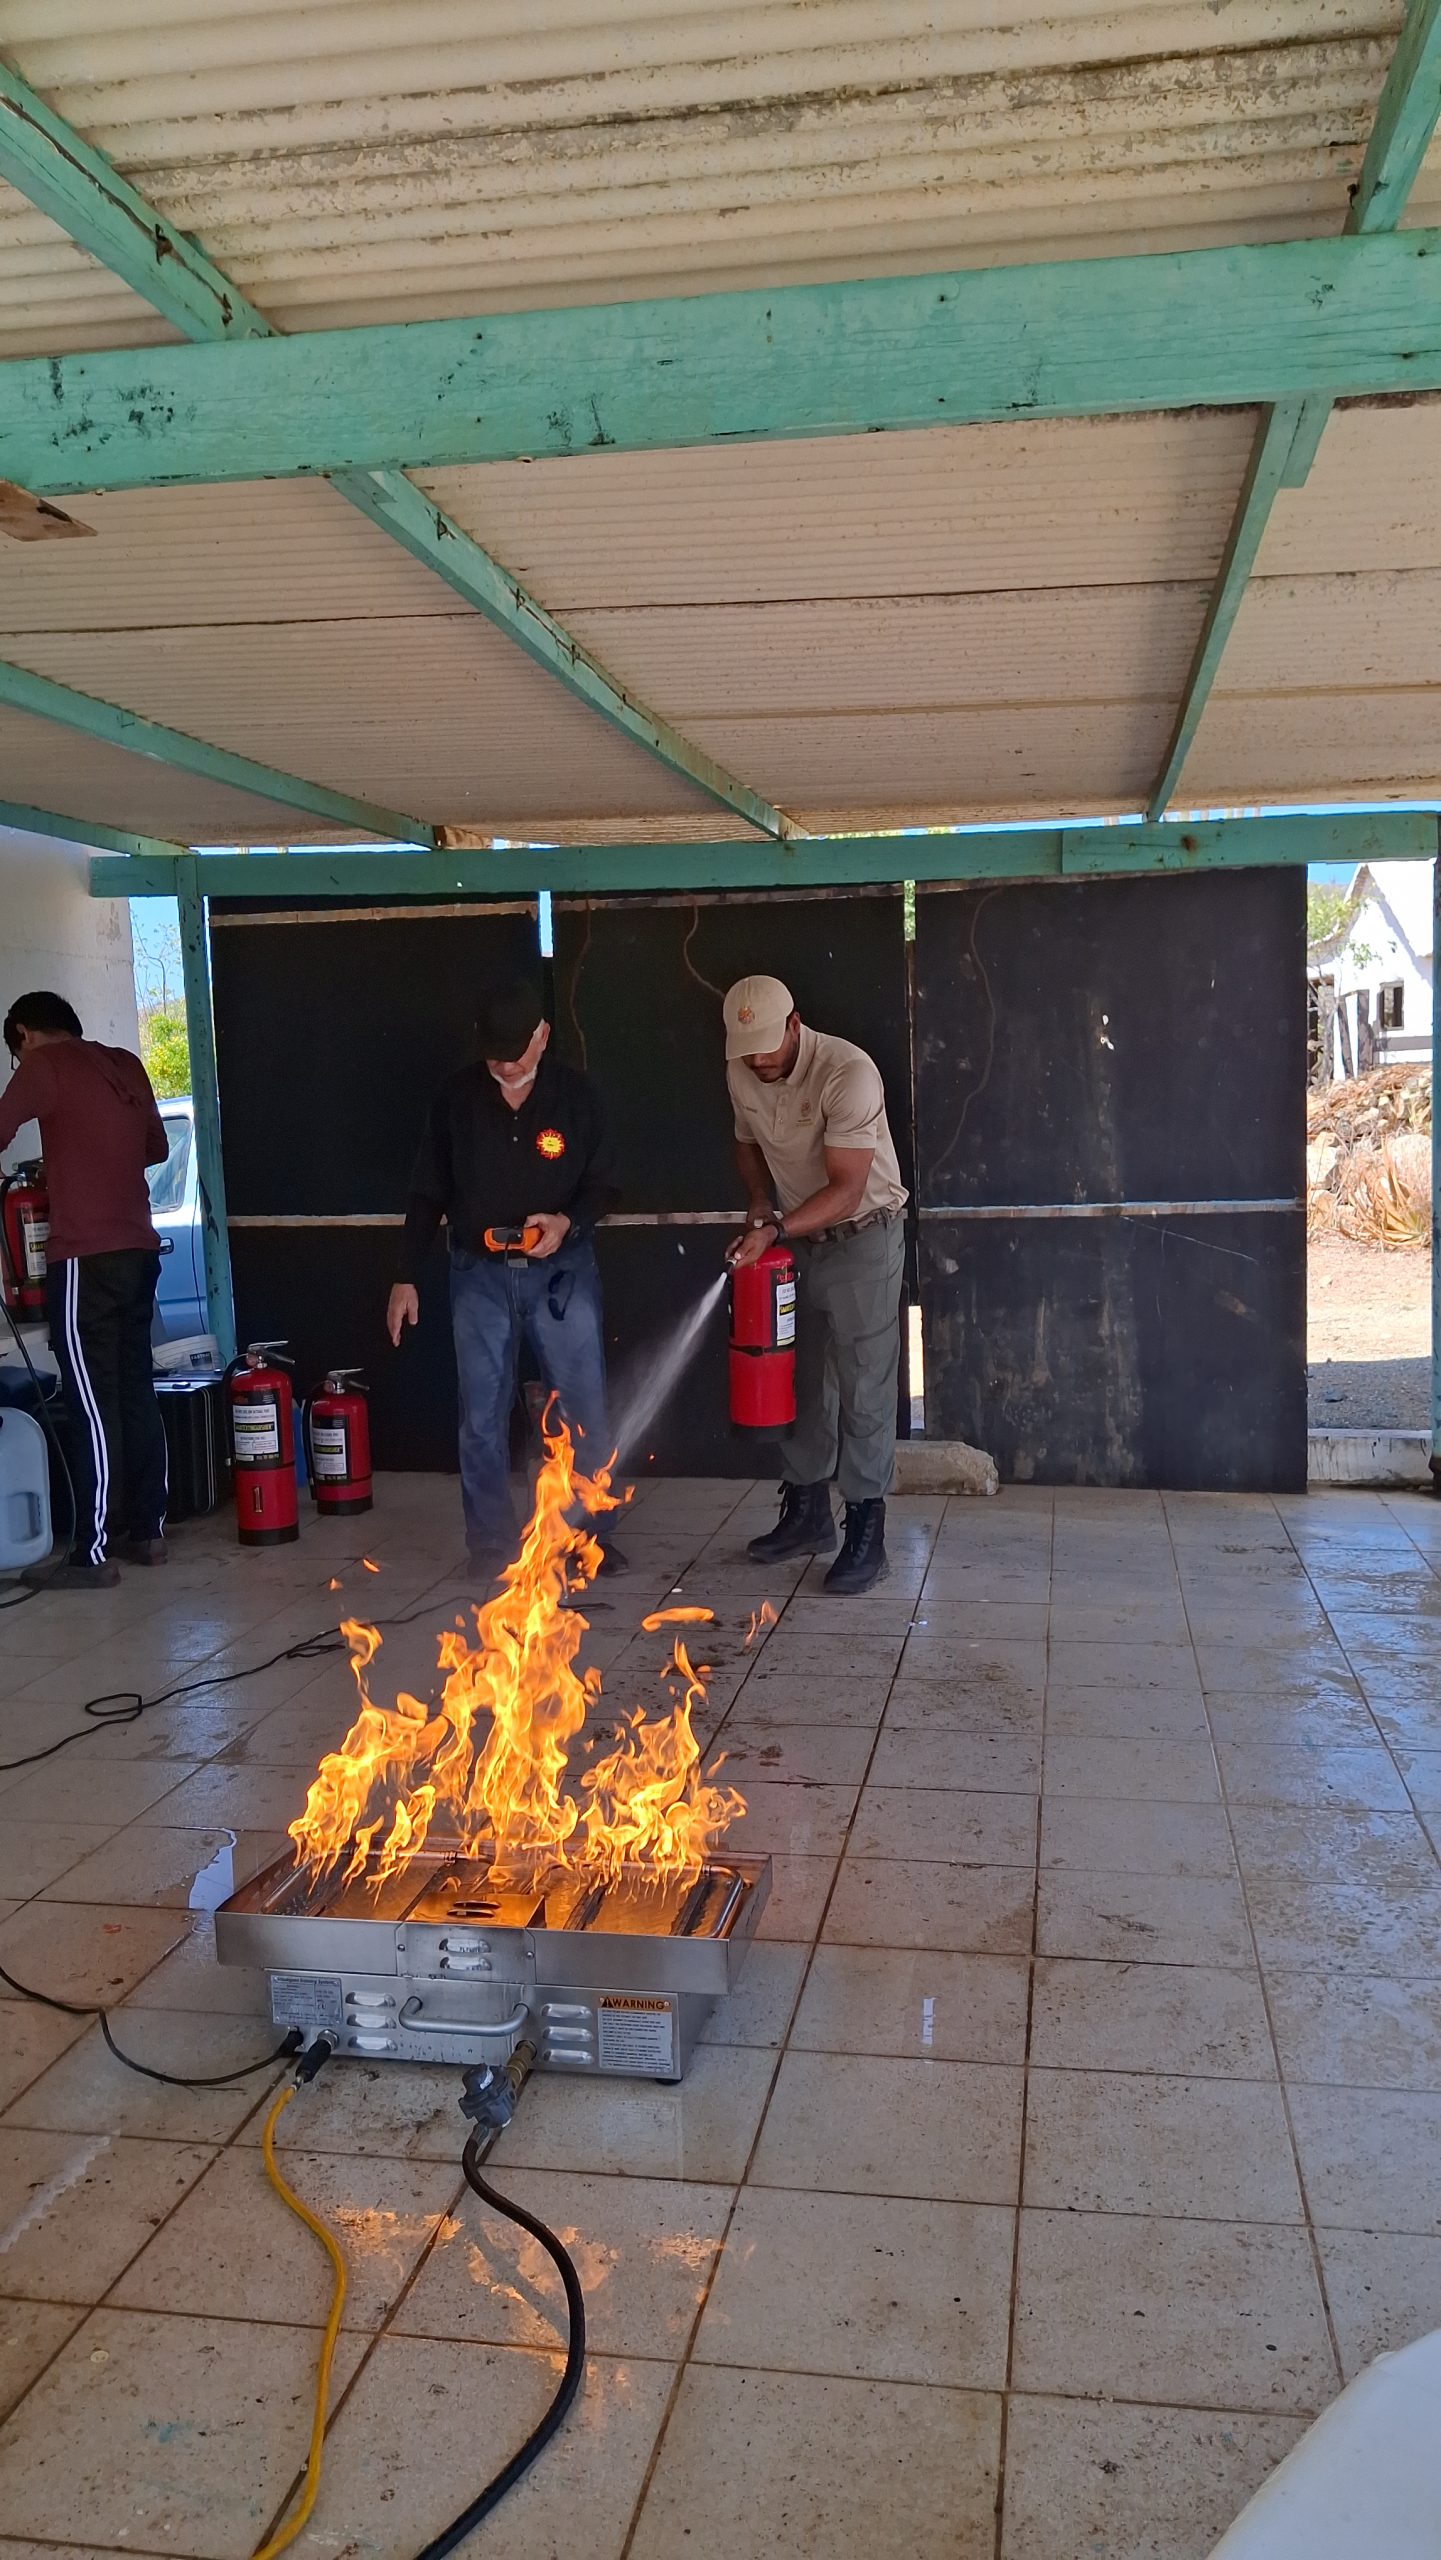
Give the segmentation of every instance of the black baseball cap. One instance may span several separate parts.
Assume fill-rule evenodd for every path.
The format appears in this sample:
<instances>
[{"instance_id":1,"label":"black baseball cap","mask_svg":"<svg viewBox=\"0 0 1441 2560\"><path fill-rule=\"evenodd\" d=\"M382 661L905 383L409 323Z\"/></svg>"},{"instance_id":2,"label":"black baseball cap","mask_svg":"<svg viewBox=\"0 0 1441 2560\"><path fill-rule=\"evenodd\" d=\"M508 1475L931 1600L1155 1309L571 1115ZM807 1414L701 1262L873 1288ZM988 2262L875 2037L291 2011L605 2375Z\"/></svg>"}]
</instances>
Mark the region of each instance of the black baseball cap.
<instances>
[{"instance_id":1,"label":"black baseball cap","mask_svg":"<svg viewBox=\"0 0 1441 2560\"><path fill-rule=\"evenodd\" d=\"M545 1015L544 997L537 981L517 980L490 990L481 1001L476 1021L482 1057L507 1063L523 1056Z\"/></svg>"}]
</instances>

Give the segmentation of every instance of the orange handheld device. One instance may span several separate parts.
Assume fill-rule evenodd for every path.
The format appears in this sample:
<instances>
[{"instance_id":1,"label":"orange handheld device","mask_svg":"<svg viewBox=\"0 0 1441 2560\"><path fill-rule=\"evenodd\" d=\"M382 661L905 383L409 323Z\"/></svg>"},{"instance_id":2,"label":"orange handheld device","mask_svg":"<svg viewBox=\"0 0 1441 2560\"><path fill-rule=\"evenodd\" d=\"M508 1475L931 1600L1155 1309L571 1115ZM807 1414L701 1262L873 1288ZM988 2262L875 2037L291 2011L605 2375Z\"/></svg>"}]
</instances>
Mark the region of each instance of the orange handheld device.
<instances>
[{"instance_id":1,"label":"orange handheld device","mask_svg":"<svg viewBox=\"0 0 1441 2560\"><path fill-rule=\"evenodd\" d=\"M487 1228L484 1233L484 1242L488 1252L510 1256L527 1256L541 1240L543 1230L537 1225L531 1224L523 1226L502 1226Z\"/></svg>"}]
</instances>

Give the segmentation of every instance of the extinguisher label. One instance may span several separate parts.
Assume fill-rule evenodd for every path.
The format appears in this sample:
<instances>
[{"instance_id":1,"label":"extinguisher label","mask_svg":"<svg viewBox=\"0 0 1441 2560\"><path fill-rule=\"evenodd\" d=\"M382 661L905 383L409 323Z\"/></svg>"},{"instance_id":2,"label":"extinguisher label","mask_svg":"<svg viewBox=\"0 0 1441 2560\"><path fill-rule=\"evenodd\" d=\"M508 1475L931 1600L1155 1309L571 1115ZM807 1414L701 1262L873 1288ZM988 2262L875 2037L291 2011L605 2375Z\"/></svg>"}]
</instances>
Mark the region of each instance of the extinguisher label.
<instances>
[{"instance_id":1,"label":"extinguisher label","mask_svg":"<svg viewBox=\"0 0 1441 2560\"><path fill-rule=\"evenodd\" d=\"M343 1424L335 1423L312 1422L310 1434L314 1475L319 1478L344 1480L347 1470L346 1430Z\"/></svg>"},{"instance_id":2,"label":"extinguisher label","mask_svg":"<svg viewBox=\"0 0 1441 2560\"><path fill-rule=\"evenodd\" d=\"M268 1457L279 1457L281 1448L278 1407L273 1403L236 1407L232 1415L236 1459L242 1463L252 1463Z\"/></svg>"},{"instance_id":3,"label":"extinguisher label","mask_svg":"<svg viewBox=\"0 0 1441 2560\"><path fill-rule=\"evenodd\" d=\"M22 1220L27 1280L33 1282L43 1280L46 1275L46 1252L49 1230L49 1220L28 1213Z\"/></svg>"},{"instance_id":4,"label":"extinguisher label","mask_svg":"<svg viewBox=\"0 0 1441 2560\"><path fill-rule=\"evenodd\" d=\"M777 1348L792 1345L795 1339L795 1311L796 1289L794 1281L778 1283L775 1296L775 1335Z\"/></svg>"}]
</instances>

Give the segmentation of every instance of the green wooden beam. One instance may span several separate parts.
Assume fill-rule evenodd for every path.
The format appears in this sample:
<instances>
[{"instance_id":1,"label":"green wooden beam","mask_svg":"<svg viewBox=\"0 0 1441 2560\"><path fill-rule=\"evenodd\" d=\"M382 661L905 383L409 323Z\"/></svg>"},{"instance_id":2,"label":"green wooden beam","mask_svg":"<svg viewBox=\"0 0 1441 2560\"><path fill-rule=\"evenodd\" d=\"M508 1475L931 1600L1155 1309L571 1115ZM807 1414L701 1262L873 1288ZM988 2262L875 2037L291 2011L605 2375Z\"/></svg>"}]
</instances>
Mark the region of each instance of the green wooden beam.
<instances>
[{"instance_id":1,"label":"green wooden beam","mask_svg":"<svg viewBox=\"0 0 1441 2560\"><path fill-rule=\"evenodd\" d=\"M1275 404L1264 414L1164 765L1149 804L1149 815L1159 817L1169 806L1206 704L1278 490L1305 486L1333 404L1330 392L1314 392ZM1441 0L1413 0L1390 64L1345 226L1348 237L1377 236L1395 231L1441 113Z\"/></svg>"},{"instance_id":2,"label":"green wooden beam","mask_svg":"<svg viewBox=\"0 0 1441 2560\"><path fill-rule=\"evenodd\" d=\"M1148 817L1160 820L1169 807L1204 711L1255 561L1277 491L1281 488L1300 419L1300 402L1287 402L1264 411L1257 428L1237 510L1207 608L1161 771L1148 804Z\"/></svg>"},{"instance_id":3,"label":"green wooden beam","mask_svg":"<svg viewBox=\"0 0 1441 2560\"><path fill-rule=\"evenodd\" d=\"M173 227L89 144L13 73L0 64L0 175L45 211L79 244L139 292L191 342L209 343L280 336L193 240ZM340 494L517 644L534 662L648 755L766 834L783 837L796 831L790 819L637 701L478 543L397 471L342 473L333 480Z\"/></svg>"},{"instance_id":4,"label":"green wooden beam","mask_svg":"<svg viewBox=\"0 0 1441 2560\"><path fill-rule=\"evenodd\" d=\"M190 1065L201 1229L209 1329L215 1337L223 1364L235 1358L236 1342L221 1136L218 1078L213 1019L206 907L196 884L194 861L180 865L178 911Z\"/></svg>"},{"instance_id":5,"label":"green wooden beam","mask_svg":"<svg viewBox=\"0 0 1441 2560\"><path fill-rule=\"evenodd\" d=\"M262 764L10 663L0 661L0 704L210 781L299 810L306 811L357 832L427 847L434 844L434 830L401 814Z\"/></svg>"},{"instance_id":6,"label":"green wooden beam","mask_svg":"<svg viewBox=\"0 0 1441 2560\"><path fill-rule=\"evenodd\" d=\"M546 889L565 895L801 889L919 882L1083 877L1435 856L1439 834L1435 814L1385 811L1343 816L1292 815L1157 826L969 830L802 839L787 845L739 841L561 847L513 846L407 854L315 851L274 855L198 855L193 862L196 882L205 895L278 904L332 897L515 897ZM168 865L99 857L89 866L92 896L155 895L173 875Z\"/></svg>"},{"instance_id":7,"label":"green wooden beam","mask_svg":"<svg viewBox=\"0 0 1441 2560\"><path fill-rule=\"evenodd\" d=\"M0 827L47 837L116 855L160 863L171 863L187 854L188 848L179 842L121 830L100 823L8 801L0 801Z\"/></svg>"},{"instance_id":8,"label":"green wooden beam","mask_svg":"<svg viewBox=\"0 0 1441 2560\"><path fill-rule=\"evenodd\" d=\"M1319 390L1333 396L1441 389L1441 234L1420 232L975 270L306 333L290 337L12 361L0 366L0 473L38 494L755 441L983 421L1281 401Z\"/></svg>"}]
</instances>

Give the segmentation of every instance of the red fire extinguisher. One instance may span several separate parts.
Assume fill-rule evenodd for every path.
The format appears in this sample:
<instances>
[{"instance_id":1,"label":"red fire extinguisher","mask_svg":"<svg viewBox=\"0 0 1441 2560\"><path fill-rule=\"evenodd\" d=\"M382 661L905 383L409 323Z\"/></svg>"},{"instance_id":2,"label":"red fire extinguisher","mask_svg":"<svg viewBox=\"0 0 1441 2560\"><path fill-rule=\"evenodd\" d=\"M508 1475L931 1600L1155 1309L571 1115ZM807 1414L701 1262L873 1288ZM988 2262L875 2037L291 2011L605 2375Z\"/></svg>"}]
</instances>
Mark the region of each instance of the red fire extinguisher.
<instances>
[{"instance_id":1,"label":"red fire extinguisher","mask_svg":"<svg viewBox=\"0 0 1441 2560\"><path fill-rule=\"evenodd\" d=\"M312 1495L320 1513L333 1516L369 1511L373 1502L367 1392L358 1369L336 1368L327 1372L321 1390L311 1396L302 1413Z\"/></svg>"},{"instance_id":2,"label":"red fire extinguisher","mask_svg":"<svg viewBox=\"0 0 1441 2560\"><path fill-rule=\"evenodd\" d=\"M17 1316L34 1318L44 1314L46 1251L49 1228L49 1203L42 1164L37 1161L23 1165L0 1179L0 1281L6 1307Z\"/></svg>"},{"instance_id":3,"label":"red fire extinguisher","mask_svg":"<svg viewBox=\"0 0 1441 2560\"><path fill-rule=\"evenodd\" d=\"M241 1544L270 1545L295 1541L299 1536L292 1391L286 1368L274 1357L283 1347L277 1342L256 1342L226 1369L238 1531Z\"/></svg>"},{"instance_id":4,"label":"red fire extinguisher","mask_svg":"<svg viewBox=\"0 0 1441 2560\"><path fill-rule=\"evenodd\" d=\"M732 1269L730 1282L729 1388L731 1421L740 1427L775 1432L795 1421L795 1263L789 1250L774 1244L754 1260Z\"/></svg>"}]
</instances>

